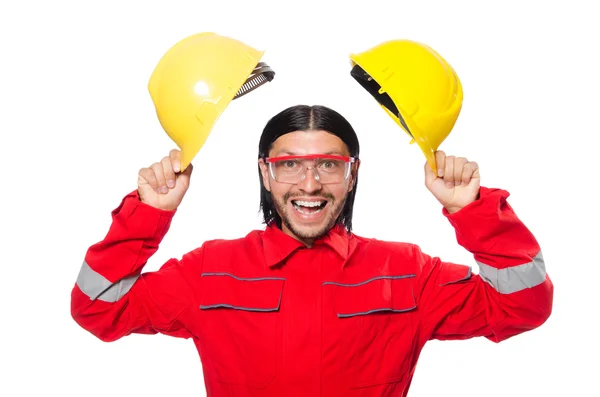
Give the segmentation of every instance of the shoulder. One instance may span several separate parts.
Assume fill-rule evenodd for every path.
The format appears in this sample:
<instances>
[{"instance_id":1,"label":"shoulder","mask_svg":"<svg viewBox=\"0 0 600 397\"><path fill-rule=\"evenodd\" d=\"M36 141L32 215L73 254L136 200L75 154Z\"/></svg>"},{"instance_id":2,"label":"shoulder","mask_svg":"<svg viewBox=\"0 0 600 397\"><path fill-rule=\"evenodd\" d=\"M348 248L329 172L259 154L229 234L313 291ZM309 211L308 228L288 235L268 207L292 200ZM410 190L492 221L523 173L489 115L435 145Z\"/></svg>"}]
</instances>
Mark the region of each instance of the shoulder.
<instances>
[{"instance_id":1,"label":"shoulder","mask_svg":"<svg viewBox=\"0 0 600 397\"><path fill-rule=\"evenodd\" d=\"M265 230L256 230L253 230L244 236L236 238L224 239L226 238L220 238L208 240L204 242L201 248L206 251L218 252L224 254L242 249L262 248L262 238Z\"/></svg>"},{"instance_id":2,"label":"shoulder","mask_svg":"<svg viewBox=\"0 0 600 397\"><path fill-rule=\"evenodd\" d=\"M372 237L367 237L351 233L350 237L350 241L354 241L355 248L354 251L358 254L362 253L367 254L376 254L379 256L410 256L414 257L420 250L419 246L414 243L402 241L396 241L380 239Z\"/></svg>"},{"instance_id":3,"label":"shoulder","mask_svg":"<svg viewBox=\"0 0 600 397\"><path fill-rule=\"evenodd\" d=\"M208 247L219 249L225 249L248 244L252 244L261 241L263 235L265 231L257 229L251 231L244 236L242 236L235 238L217 238L205 241L203 246Z\"/></svg>"}]
</instances>

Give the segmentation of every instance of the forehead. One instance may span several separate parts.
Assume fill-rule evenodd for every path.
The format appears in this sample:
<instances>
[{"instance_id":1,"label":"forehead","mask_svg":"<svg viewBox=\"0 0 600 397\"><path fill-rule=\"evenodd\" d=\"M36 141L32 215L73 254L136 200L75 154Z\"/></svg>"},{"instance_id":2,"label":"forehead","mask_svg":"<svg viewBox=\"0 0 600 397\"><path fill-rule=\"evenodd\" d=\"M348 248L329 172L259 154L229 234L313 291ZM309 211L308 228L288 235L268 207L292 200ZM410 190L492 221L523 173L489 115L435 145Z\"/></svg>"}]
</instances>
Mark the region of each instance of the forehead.
<instances>
[{"instance_id":1,"label":"forehead","mask_svg":"<svg viewBox=\"0 0 600 397\"><path fill-rule=\"evenodd\" d=\"M306 131L296 131L285 134L278 138L274 143L269 155L273 157L285 154L301 155L310 154L329 154L350 155L346 145L340 138L335 135L323 130L310 130Z\"/></svg>"}]
</instances>

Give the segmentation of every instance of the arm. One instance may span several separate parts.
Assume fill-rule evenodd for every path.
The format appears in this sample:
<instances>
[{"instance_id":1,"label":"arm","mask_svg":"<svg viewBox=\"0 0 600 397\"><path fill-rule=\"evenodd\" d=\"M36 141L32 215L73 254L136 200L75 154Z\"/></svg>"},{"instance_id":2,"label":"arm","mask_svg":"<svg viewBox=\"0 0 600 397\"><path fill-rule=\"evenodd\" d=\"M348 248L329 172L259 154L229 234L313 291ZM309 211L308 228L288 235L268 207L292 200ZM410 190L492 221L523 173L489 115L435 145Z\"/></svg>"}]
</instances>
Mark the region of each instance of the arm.
<instances>
[{"instance_id":1,"label":"arm","mask_svg":"<svg viewBox=\"0 0 600 397\"><path fill-rule=\"evenodd\" d=\"M419 295L423 327L426 338L447 339L464 339L481 335L497 342L539 326L546 321L552 310L553 286L547 275L540 247L534 236L520 220L507 202L508 192L498 189L481 188L478 164L461 157L447 156L441 151L437 151L436 156L438 174L434 175L430 167L425 164L425 182L428 189L444 207L443 212L455 229L458 243L472 253L479 268L479 275L473 275L468 267L446 262L428 256L416 249L415 258L420 270Z\"/></svg>"},{"instance_id":2,"label":"arm","mask_svg":"<svg viewBox=\"0 0 600 397\"><path fill-rule=\"evenodd\" d=\"M82 327L104 341L113 341L131 333L153 334L158 332L181 337L190 337L182 320L184 312L190 308L194 300L193 274L198 274L202 263L202 249L194 250L180 260L172 259L166 262L159 271L142 273L142 268L156 251L162 239L168 230L175 210L170 211L158 209L141 202L136 191L125 197L119 207L112 212L112 223L105 238L88 249L71 296L71 313L74 320Z\"/></svg>"},{"instance_id":3,"label":"arm","mask_svg":"<svg viewBox=\"0 0 600 397\"><path fill-rule=\"evenodd\" d=\"M113 341L131 333L143 333L150 334L160 332L174 336L189 337L189 332L185 326L184 315L195 299L193 286L202 265L202 249L198 249L184 256L182 260L170 259L159 271L142 274L142 269L148 260L157 250L159 245L169 228L172 219L189 186L190 176L193 168L191 163L184 172L176 174L180 167L180 151L172 150L168 156L146 168L141 169L138 176L138 189L125 197L120 206L112 212L112 224L105 238L88 249L75 285L72 291L71 308L72 317L81 326L104 341Z\"/></svg>"},{"instance_id":4,"label":"arm","mask_svg":"<svg viewBox=\"0 0 600 397\"><path fill-rule=\"evenodd\" d=\"M415 258L420 268L419 296L424 331L428 339L464 339L482 335L496 343L544 324L552 312L553 286L547 274L539 244L524 224L520 221L507 201L508 193L502 190L482 188L478 199L451 215L445 208L443 212L455 228L458 243L472 253L479 268L479 275L472 274L469 267L441 261L439 258L432 258L415 247Z\"/></svg>"}]
</instances>

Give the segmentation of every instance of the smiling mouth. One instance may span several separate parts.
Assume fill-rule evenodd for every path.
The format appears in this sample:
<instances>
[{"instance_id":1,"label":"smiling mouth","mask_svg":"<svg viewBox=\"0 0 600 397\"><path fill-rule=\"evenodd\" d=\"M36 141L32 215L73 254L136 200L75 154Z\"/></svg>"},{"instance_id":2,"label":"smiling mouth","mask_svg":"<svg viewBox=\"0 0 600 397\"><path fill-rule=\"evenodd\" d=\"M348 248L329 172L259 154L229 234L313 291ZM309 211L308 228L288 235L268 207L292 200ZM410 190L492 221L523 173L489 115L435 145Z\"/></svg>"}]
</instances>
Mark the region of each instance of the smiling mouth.
<instances>
[{"instance_id":1,"label":"smiling mouth","mask_svg":"<svg viewBox=\"0 0 600 397\"><path fill-rule=\"evenodd\" d=\"M306 215L311 215L316 214L320 212L324 209L327 204L327 200L313 201L292 200L292 203L295 209L300 213Z\"/></svg>"}]
</instances>

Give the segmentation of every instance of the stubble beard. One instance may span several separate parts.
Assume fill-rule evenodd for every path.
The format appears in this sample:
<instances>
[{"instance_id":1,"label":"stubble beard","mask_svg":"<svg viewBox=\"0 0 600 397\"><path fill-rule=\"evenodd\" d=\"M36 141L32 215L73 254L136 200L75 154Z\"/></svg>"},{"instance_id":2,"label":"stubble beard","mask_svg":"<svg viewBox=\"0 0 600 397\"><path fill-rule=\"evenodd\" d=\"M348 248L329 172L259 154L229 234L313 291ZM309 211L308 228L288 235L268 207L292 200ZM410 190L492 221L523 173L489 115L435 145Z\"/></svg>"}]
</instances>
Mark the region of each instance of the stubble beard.
<instances>
[{"instance_id":1,"label":"stubble beard","mask_svg":"<svg viewBox=\"0 0 600 397\"><path fill-rule=\"evenodd\" d=\"M280 216L284 225L297 237L302 240L314 240L324 236L336 223L342 211L347 198L347 194L341 201L336 202L335 197L329 194L324 194L316 196L315 197L323 198L327 200L328 214L325 221L321 227L316 226L312 227L304 227L299 225L295 225L291 220L291 216L288 212L287 204L294 195L287 193L280 202L271 194L272 201L275 205L277 212Z\"/></svg>"}]
</instances>

